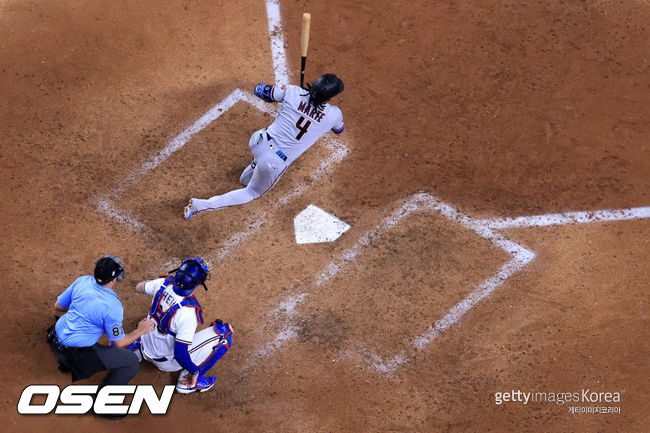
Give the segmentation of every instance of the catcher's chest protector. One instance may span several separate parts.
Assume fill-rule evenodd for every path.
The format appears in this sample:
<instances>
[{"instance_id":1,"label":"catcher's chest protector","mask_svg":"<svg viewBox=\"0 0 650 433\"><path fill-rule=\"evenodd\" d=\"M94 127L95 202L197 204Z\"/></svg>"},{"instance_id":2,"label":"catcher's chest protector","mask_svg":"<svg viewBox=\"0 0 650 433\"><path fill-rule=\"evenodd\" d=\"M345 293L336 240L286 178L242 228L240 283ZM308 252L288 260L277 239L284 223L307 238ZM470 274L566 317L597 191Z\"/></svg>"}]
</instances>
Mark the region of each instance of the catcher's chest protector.
<instances>
[{"instance_id":1,"label":"catcher's chest protector","mask_svg":"<svg viewBox=\"0 0 650 433\"><path fill-rule=\"evenodd\" d=\"M194 308L196 312L197 318L200 324L203 324L202 308L198 300L193 295L186 297L180 302L173 305L165 310L162 304L165 297L171 296L166 290L167 285L171 283L170 279L166 279L163 284L154 297L149 313L151 318L157 323L157 327L160 332L164 334L169 334L175 337L176 336L175 332L171 331L169 327L172 319L178 310L182 307Z\"/></svg>"}]
</instances>

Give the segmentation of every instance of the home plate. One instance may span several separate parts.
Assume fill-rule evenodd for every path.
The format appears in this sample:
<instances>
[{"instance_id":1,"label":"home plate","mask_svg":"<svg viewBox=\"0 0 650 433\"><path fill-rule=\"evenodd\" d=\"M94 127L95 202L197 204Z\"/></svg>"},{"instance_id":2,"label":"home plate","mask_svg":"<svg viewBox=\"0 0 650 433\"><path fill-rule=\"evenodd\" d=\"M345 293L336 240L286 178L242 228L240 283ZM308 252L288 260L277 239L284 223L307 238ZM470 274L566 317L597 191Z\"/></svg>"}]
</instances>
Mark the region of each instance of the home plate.
<instances>
[{"instance_id":1,"label":"home plate","mask_svg":"<svg viewBox=\"0 0 650 433\"><path fill-rule=\"evenodd\" d=\"M336 217L313 205L309 205L306 209L301 212L294 218L295 235L297 244L316 243L331 242L337 239L350 228L350 225L340 220Z\"/></svg>"}]
</instances>

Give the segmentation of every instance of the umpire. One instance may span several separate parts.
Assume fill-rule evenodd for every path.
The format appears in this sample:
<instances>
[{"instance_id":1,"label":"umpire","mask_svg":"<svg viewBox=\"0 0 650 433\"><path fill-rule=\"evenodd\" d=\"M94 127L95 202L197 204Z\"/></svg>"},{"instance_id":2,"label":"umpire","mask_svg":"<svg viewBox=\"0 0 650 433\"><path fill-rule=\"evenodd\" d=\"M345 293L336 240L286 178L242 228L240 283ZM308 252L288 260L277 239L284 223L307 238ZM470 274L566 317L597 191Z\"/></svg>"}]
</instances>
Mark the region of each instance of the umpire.
<instances>
[{"instance_id":1,"label":"umpire","mask_svg":"<svg viewBox=\"0 0 650 433\"><path fill-rule=\"evenodd\" d=\"M136 329L129 334L125 334L122 325L124 310L118 296L113 290L116 283L122 281L125 275L125 268L123 263L116 255L107 255L100 258L96 263L93 275L88 275L77 278L66 290L57 297L55 308L66 313L48 330L47 341L58 360L58 366L61 371L71 372L73 382L90 377L99 371L110 370L99 386L126 384L134 377L138 370L139 361L136 354L126 349L127 346L154 328L155 324L153 320L142 320ZM98 339L107 333L111 346L99 344Z\"/></svg>"}]
</instances>

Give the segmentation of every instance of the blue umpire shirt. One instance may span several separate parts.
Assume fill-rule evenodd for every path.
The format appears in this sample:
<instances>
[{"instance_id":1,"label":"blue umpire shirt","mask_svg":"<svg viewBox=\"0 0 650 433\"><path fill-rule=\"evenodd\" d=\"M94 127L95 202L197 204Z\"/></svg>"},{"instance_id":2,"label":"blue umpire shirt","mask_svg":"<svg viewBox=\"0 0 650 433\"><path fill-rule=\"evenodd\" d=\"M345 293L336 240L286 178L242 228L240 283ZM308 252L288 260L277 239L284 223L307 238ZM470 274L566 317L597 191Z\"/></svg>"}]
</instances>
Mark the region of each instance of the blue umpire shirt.
<instances>
[{"instance_id":1,"label":"blue umpire shirt","mask_svg":"<svg viewBox=\"0 0 650 433\"><path fill-rule=\"evenodd\" d=\"M122 324L124 313L123 307L116 293L112 290L98 284L92 275L87 275L78 278L62 293L57 298L58 303L69 310L56 322L55 328L59 341L64 345L72 347L80 347L93 346L105 332L111 342L122 339L125 335Z\"/></svg>"}]
</instances>

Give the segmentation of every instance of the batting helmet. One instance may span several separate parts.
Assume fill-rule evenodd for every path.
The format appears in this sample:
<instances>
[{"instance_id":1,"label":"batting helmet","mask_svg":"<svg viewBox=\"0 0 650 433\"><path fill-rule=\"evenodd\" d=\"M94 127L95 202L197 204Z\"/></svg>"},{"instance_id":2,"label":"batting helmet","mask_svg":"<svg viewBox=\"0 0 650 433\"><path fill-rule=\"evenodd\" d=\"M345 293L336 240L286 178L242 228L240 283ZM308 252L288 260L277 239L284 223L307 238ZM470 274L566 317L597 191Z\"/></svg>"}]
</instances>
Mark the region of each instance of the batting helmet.
<instances>
[{"instance_id":1,"label":"batting helmet","mask_svg":"<svg viewBox=\"0 0 650 433\"><path fill-rule=\"evenodd\" d=\"M323 104L333 97L344 91L344 84L335 74L327 73L318 78L313 84L308 85L310 102L314 107L322 108Z\"/></svg>"},{"instance_id":2,"label":"batting helmet","mask_svg":"<svg viewBox=\"0 0 650 433\"><path fill-rule=\"evenodd\" d=\"M207 264L200 258L195 257L184 260L180 267L174 270L170 271L170 273L176 272L173 285L173 289L176 294L183 297L190 296L198 285L202 285L207 292L207 287L204 283L210 276Z\"/></svg>"},{"instance_id":3,"label":"batting helmet","mask_svg":"<svg viewBox=\"0 0 650 433\"><path fill-rule=\"evenodd\" d=\"M111 254L110 255L106 255L100 258L96 263L94 271L94 276L98 284L104 285L115 279L119 282L121 282L125 275L125 268L124 264L120 258Z\"/></svg>"}]
</instances>

